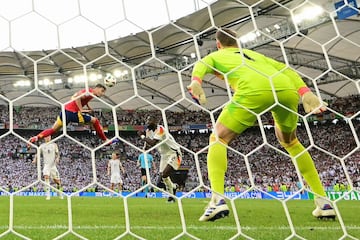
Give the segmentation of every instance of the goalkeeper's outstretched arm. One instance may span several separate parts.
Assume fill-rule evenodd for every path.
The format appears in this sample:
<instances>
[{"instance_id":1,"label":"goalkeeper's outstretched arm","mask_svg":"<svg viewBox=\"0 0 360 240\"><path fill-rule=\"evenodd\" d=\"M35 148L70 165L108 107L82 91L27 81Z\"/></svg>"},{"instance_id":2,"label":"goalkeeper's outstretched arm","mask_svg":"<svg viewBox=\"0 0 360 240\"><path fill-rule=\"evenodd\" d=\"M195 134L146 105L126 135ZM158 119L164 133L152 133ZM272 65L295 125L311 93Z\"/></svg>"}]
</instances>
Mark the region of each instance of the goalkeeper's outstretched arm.
<instances>
[{"instance_id":1,"label":"goalkeeper's outstretched arm","mask_svg":"<svg viewBox=\"0 0 360 240\"><path fill-rule=\"evenodd\" d=\"M308 113L313 112L311 113L317 114L323 112L327 110L327 103L322 101L321 100L320 98L313 93L311 91L308 87L303 87L298 91L302 98L302 101L305 112Z\"/></svg>"},{"instance_id":2,"label":"goalkeeper's outstretched arm","mask_svg":"<svg viewBox=\"0 0 360 240\"><path fill-rule=\"evenodd\" d=\"M202 87L202 80L206 74L213 74L221 78L222 77L221 73L216 72L209 66L213 66L213 60L211 56L212 55L208 55L195 64L192 73L191 82L187 87L188 90L190 94L194 101L200 105L204 105L207 101L205 93Z\"/></svg>"},{"instance_id":3,"label":"goalkeeper's outstretched arm","mask_svg":"<svg viewBox=\"0 0 360 240\"><path fill-rule=\"evenodd\" d=\"M197 104L202 105L206 103L206 96L204 91L201 85L202 82L201 79L197 78L193 78L190 85L187 86L187 88L190 94L193 99Z\"/></svg>"}]
</instances>

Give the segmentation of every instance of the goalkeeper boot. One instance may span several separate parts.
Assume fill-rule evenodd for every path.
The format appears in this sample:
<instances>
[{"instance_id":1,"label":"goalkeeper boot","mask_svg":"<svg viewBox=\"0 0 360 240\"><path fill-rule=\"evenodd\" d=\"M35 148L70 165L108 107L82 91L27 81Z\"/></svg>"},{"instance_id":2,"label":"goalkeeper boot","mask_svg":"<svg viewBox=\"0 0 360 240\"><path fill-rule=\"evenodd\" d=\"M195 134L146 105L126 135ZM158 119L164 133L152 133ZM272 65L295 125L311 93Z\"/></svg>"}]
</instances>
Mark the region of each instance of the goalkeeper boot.
<instances>
[{"instance_id":1,"label":"goalkeeper boot","mask_svg":"<svg viewBox=\"0 0 360 240\"><path fill-rule=\"evenodd\" d=\"M224 199L222 199L217 203L213 202L215 201L210 201L210 202L206 208L204 213L199 219L199 221L215 221L215 220L223 218L229 215L229 209Z\"/></svg>"},{"instance_id":2,"label":"goalkeeper boot","mask_svg":"<svg viewBox=\"0 0 360 240\"><path fill-rule=\"evenodd\" d=\"M319 219L331 219L335 220L336 215L335 211L332 206L330 201L324 198L318 197L315 200L316 209L312 212L312 215L315 217Z\"/></svg>"}]
</instances>

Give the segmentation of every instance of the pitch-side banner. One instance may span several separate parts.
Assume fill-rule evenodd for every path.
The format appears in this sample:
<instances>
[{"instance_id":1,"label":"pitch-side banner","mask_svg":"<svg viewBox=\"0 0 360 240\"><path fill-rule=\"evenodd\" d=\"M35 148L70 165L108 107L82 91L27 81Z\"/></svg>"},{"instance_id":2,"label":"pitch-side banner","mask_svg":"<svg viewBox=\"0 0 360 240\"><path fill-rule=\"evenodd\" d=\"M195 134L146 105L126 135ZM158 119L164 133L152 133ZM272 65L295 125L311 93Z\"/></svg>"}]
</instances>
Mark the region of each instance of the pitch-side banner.
<instances>
[{"instance_id":1,"label":"pitch-side banner","mask_svg":"<svg viewBox=\"0 0 360 240\"><path fill-rule=\"evenodd\" d=\"M341 198L343 198L345 200L360 200L360 193L356 191L346 192L345 192L327 191L326 193L328 198L331 200L335 200ZM309 193L309 199L314 199L314 195L311 193Z\"/></svg>"},{"instance_id":2,"label":"pitch-side banner","mask_svg":"<svg viewBox=\"0 0 360 240\"><path fill-rule=\"evenodd\" d=\"M227 198L234 199L234 198L241 199L279 199L277 200L288 199L301 200L314 199L313 193L303 192L305 193L285 192L264 192L250 191L248 192L226 192L225 194ZM79 192L75 194L65 192L65 195L69 195L77 197L120 197L120 195L124 197L128 196L133 197L145 198L145 193L143 192L136 193L126 192L119 193L99 192ZM341 192L329 191L325 193L331 200L335 200L341 198L344 200L360 200L360 193L356 191L346 192ZM212 193L208 192L176 192L177 197L192 198L210 198ZM148 192L146 198L167 198L168 194L164 192ZM46 196L45 192L20 192L13 195L17 196ZM5 196L9 195L9 193L0 191L0 196ZM51 192L51 196L57 196L57 193Z\"/></svg>"}]
</instances>

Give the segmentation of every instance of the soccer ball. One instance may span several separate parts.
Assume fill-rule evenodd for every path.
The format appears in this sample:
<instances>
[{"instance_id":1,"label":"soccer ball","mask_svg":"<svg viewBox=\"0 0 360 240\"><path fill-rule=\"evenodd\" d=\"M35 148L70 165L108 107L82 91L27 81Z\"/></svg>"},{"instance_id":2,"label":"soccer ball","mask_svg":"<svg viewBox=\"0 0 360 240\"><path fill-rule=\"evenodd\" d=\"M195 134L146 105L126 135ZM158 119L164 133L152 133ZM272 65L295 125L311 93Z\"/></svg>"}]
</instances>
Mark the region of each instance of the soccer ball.
<instances>
[{"instance_id":1,"label":"soccer ball","mask_svg":"<svg viewBox=\"0 0 360 240\"><path fill-rule=\"evenodd\" d=\"M113 87L116 83L116 79L112 74L109 73L105 76L104 80L104 84L108 87Z\"/></svg>"}]
</instances>

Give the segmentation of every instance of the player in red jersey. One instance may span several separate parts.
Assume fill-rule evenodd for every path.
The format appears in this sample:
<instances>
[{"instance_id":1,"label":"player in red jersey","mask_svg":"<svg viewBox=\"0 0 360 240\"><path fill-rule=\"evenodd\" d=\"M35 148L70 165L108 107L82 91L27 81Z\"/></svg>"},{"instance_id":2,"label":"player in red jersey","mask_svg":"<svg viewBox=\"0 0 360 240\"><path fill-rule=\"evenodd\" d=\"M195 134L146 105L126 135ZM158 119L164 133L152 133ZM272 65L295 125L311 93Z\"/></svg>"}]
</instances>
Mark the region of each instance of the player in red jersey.
<instances>
[{"instance_id":1,"label":"player in red jersey","mask_svg":"<svg viewBox=\"0 0 360 240\"><path fill-rule=\"evenodd\" d=\"M104 142L109 141L105 134L99 120L95 117L88 115L94 110L87 104L94 98L92 96L101 97L105 94L106 88L103 84L98 84L93 88L89 88L88 93L85 88L75 93L75 94L70 98L74 100L65 105L65 114L67 124L71 122L83 124L91 124L94 128L97 134ZM37 142L38 140L55 133L61 129L63 125L62 113L61 111L58 117L52 128L46 129L41 132L37 135L30 138L29 141L31 143ZM117 138L111 142L111 143L116 142ZM83 108L86 107L86 109Z\"/></svg>"}]
</instances>

